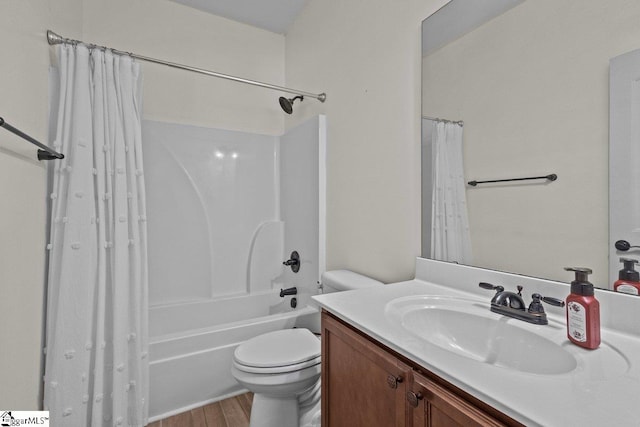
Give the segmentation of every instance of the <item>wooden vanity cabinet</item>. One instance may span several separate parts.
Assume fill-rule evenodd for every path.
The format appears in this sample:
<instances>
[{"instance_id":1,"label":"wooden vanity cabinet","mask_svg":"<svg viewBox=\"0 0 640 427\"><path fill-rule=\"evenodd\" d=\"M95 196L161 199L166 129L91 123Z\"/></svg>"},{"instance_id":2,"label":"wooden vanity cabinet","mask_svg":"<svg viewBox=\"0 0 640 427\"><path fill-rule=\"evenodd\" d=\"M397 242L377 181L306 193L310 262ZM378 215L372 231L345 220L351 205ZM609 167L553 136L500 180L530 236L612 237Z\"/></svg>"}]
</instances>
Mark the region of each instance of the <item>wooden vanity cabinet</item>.
<instances>
[{"instance_id":1,"label":"wooden vanity cabinet","mask_svg":"<svg viewBox=\"0 0 640 427\"><path fill-rule=\"evenodd\" d=\"M430 379L414 371L412 382L407 393L407 400L412 408L412 416L413 427L449 427L462 426L466 427L485 426L502 426L509 425L499 421L461 397Z\"/></svg>"},{"instance_id":2,"label":"wooden vanity cabinet","mask_svg":"<svg viewBox=\"0 0 640 427\"><path fill-rule=\"evenodd\" d=\"M409 424L406 397L407 385L411 378L412 371L410 367L366 338L329 315L322 313L322 427L343 427L401 427Z\"/></svg>"},{"instance_id":3,"label":"wooden vanity cabinet","mask_svg":"<svg viewBox=\"0 0 640 427\"><path fill-rule=\"evenodd\" d=\"M458 389L380 344L323 310L322 317L322 427L395 427L515 426L523 425Z\"/></svg>"}]
</instances>

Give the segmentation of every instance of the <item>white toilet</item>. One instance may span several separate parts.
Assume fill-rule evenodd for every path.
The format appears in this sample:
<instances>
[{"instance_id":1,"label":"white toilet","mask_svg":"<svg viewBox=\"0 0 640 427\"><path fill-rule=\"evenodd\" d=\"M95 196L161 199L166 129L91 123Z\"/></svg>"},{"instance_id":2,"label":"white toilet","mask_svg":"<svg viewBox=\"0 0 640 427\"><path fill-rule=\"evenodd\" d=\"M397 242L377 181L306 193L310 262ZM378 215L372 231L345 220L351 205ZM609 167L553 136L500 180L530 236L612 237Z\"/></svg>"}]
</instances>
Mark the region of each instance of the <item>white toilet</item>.
<instances>
[{"instance_id":1,"label":"white toilet","mask_svg":"<svg viewBox=\"0 0 640 427\"><path fill-rule=\"evenodd\" d=\"M320 340L308 329L299 328L270 332L253 338L238 346L234 353L232 373L236 380L246 388L254 393L250 422L250 427L292 427L320 425L320 399L321 349ZM347 270L335 270L323 273L321 279L324 293L358 289L383 285L381 282Z\"/></svg>"}]
</instances>

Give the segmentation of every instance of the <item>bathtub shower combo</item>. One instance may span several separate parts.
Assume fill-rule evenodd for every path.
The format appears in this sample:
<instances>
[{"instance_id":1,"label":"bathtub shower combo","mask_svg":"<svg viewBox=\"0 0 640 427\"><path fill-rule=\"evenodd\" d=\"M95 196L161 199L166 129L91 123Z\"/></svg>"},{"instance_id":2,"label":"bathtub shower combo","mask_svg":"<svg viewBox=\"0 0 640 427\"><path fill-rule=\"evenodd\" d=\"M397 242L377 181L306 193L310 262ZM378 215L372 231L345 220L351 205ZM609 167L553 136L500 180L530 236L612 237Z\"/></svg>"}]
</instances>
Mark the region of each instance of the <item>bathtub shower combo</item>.
<instances>
[{"instance_id":1,"label":"bathtub shower combo","mask_svg":"<svg viewBox=\"0 0 640 427\"><path fill-rule=\"evenodd\" d=\"M152 421L237 394L244 390L231 375L233 352L239 344L264 333L297 326L315 328L318 317L316 309L309 307L310 296L316 294L320 271L324 271L324 216L326 120L323 115L308 120L279 137L148 121L143 122L143 146L147 189L149 257L150 401L149 414ZM297 274L283 264L294 250L300 254L300 269ZM280 296L280 289L297 287L297 294Z\"/></svg>"}]
</instances>

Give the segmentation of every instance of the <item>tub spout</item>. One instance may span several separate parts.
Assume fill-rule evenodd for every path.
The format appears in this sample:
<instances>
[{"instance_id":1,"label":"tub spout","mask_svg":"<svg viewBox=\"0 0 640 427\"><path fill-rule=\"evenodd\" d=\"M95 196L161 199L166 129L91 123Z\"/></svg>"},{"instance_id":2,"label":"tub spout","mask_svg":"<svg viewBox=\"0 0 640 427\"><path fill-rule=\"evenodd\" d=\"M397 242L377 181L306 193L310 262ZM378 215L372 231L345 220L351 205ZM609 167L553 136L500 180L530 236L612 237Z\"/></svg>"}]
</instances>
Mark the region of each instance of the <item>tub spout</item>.
<instances>
[{"instance_id":1,"label":"tub spout","mask_svg":"<svg viewBox=\"0 0 640 427\"><path fill-rule=\"evenodd\" d=\"M297 287L290 287L292 288L282 289L280 291L280 297L283 297L291 295L296 295L297 293Z\"/></svg>"}]
</instances>

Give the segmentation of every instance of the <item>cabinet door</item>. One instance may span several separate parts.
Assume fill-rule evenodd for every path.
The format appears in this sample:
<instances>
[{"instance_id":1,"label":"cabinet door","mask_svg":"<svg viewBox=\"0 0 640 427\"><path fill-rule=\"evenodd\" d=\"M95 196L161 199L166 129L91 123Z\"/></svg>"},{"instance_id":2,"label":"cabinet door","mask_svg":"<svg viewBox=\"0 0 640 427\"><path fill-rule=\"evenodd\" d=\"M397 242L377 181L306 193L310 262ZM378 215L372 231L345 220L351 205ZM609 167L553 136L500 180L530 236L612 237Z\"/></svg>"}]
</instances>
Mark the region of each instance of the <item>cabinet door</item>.
<instances>
[{"instance_id":1,"label":"cabinet door","mask_svg":"<svg viewBox=\"0 0 640 427\"><path fill-rule=\"evenodd\" d=\"M322 427L381 427L404 426L409 424L407 418L408 414L405 397L407 384L410 380L411 369L395 357L331 316L322 313Z\"/></svg>"},{"instance_id":2,"label":"cabinet door","mask_svg":"<svg viewBox=\"0 0 640 427\"><path fill-rule=\"evenodd\" d=\"M412 409L413 427L447 427L462 426L466 427L479 426L507 426L457 395L429 379L414 371L412 383L408 386L407 401Z\"/></svg>"}]
</instances>

